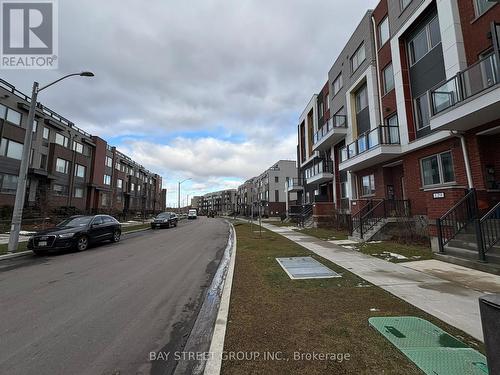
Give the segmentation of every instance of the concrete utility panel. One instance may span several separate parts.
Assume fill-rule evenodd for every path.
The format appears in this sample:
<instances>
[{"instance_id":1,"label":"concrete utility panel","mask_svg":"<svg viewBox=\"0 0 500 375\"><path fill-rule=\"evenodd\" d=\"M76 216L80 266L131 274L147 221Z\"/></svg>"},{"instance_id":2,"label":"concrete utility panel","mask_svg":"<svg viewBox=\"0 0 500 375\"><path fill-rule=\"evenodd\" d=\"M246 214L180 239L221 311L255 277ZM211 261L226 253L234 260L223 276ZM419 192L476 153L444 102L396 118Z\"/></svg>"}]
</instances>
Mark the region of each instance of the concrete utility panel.
<instances>
[{"instance_id":1,"label":"concrete utility panel","mask_svg":"<svg viewBox=\"0 0 500 375\"><path fill-rule=\"evenodd\" d=\"M290 258L276 258L277 261L291 279L310 279L327 278L342 277L338 274L311 257L292 257Z\"/></svg>"}]
</instances>

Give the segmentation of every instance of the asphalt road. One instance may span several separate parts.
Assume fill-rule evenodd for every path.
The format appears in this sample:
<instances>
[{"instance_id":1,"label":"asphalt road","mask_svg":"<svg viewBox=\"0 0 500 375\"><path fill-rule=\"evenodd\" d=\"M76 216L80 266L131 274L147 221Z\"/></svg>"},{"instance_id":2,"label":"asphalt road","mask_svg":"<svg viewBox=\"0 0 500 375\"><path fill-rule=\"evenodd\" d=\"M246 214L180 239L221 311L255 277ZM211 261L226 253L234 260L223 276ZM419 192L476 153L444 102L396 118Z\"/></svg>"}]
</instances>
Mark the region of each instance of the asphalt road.
<instances>
[{"instance_id":1,"label":"asphalt road","mask_svg":"<svg viewBox=\"0 0 500 375\"><path fill-rule=\"evenodd\" d=\"M120 243L97 246L81 253L74 252L37 258L31 257L0 262L0 374L44 375L69 374L170 374L175 366L172 355L168 361L150 362L150 351L181 351L198 312L206 288L210 284L228 240L229 228L223 220L201 218L197 220L180 222L177 228L148 231L125 236Z\"/></svg>"}]
</instances>

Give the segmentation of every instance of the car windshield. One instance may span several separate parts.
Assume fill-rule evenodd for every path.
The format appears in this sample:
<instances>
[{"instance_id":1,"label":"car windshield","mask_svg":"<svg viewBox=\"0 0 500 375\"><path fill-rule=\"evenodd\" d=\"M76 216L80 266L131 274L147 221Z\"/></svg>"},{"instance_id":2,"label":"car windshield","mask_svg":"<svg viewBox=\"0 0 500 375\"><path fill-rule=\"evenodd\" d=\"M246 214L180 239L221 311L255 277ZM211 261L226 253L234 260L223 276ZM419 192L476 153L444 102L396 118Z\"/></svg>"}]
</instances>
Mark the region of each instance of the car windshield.
<instances>
[{"instance_id":1,"label":"car windshield","mask_svg":"<svg viewBox=\"0 0 500 375\"><path fill-rule=\"evenodd\" d=\"M162 213L158 215L157 218L160 219L166 219L170 217L170 214L168 213Z\"/></svg>"},{"instance_id":2,"label":"car windshield","mask_svg":"<svg viewBox=\"0 0 500 375\"><path fill-rule=\"evenodd\" d=\"M92 219L92 217L91 217L85 216L87 217L78 217L66 219L66 220L58 224L58 227L82 227L88 225L89 223Z\"/></svg>"}]
</instances>

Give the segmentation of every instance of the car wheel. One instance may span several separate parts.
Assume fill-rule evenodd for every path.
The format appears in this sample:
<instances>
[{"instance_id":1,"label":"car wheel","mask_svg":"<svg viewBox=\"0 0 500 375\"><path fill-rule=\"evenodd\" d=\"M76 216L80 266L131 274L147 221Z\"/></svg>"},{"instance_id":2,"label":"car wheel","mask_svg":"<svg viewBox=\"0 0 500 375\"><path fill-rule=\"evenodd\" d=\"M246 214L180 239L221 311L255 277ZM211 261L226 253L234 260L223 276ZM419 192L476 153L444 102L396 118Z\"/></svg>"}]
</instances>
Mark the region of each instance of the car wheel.
<instances>
[{"instance_id":1,"label":"car wheel","mask_svg":"<svg viewBox=\"0 0 500 375\"><path fill-rule=\"evenodd\" d=\"M116 242L115 243L120 241L121 235L121 231L119 230L115 230L113 234L112 242Z\"/></svg>"},{"instance_id":2,"label":"car wheel","mask_svg":"<svg viewBox=\"0 0 500 375\"><path fill-rule=\"evenodd\" d=\"M88 247L89 243L88 238L87 236L82 236L78 238L76 247L78 251L85 251Z\"/></svg>"},{"instance_id":3,"label":"car wheel","mask_svg":"<svg viewBox=\"0 0 500 375\"><path fill-rule=\"evenodd\" d=\"M43 256L47 254L47 251L45 250L32 250L35 255L38 256Z\"/></svg>"},{"instance_id":4,"label":"car wheel","mask_svg":"<svg viewBox=\"0 0 500 375\"><path fill-rule=\"evenodd\" d=\"M166 227L168 230L170 228L170 224L171 223L167 222Z\"/></svg>"},{"instance_id":5,"label":"car wheel","mask_svg":"<svg viewBox=\"0 0 500 375\"><path fill-rule=\"evenodd\" d=\"M177 227L177 224L179 223L175 222L174 223L174 227Z\"/></svg>"}]
</instances>

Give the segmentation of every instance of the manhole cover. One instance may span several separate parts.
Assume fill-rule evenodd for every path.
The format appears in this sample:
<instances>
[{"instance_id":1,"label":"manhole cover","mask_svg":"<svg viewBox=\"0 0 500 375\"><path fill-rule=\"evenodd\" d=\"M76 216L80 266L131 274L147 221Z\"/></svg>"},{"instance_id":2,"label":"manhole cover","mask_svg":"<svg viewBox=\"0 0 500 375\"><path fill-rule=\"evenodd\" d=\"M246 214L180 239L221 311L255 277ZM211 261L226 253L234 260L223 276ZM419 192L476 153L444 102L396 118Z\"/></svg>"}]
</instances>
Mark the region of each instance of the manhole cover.
<instances>
[{"instance_id":1,"label":"manhole cover","mask_svg":"<svg viewBox=\"0 0 500 375\"><path fill-rule=\"evenodd\" d=\"M290 258L276 258L277 261L291 279L306 279L327 278L342 277L338 274L311 257L292 257Z\"/></svg>"}]
</instances>

